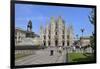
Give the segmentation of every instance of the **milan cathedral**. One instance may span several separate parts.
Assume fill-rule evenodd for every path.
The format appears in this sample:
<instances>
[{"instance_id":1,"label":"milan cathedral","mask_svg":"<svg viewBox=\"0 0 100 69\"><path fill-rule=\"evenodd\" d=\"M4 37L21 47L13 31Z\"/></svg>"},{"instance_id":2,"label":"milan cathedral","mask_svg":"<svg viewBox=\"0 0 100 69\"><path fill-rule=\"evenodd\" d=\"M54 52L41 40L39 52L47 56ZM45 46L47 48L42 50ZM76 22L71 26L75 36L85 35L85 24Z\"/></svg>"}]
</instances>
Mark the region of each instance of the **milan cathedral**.
<instances>
[{"instance_id":1,"label":"milan cathedral","mask_svg":"<svg viewBox=\"0 0 100 69\"><path fill-rule=\"evenodd\" d=\"M66 26L65 23L65 22L62 18L61 16L57 17L57 19L53 18L55 17L51 17L49 25L48 23L45 28L42 26L40 28L40 35L41 45L49 47L47 46L57 46L55 47L59 46L57 47L62 46L71 46L73 43L73 26L71 25Z\"/></svg>"}]
</instances>

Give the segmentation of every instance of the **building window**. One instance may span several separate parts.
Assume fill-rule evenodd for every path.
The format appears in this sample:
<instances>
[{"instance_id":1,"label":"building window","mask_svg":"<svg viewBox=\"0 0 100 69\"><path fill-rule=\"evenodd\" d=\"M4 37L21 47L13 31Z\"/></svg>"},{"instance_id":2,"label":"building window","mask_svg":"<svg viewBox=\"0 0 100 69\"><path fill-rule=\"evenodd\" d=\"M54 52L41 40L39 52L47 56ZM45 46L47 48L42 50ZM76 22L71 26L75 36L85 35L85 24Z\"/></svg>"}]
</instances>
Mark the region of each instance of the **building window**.
<instances>
[{"instance_id":1,"label":"building window","mask_svg":"<svg viewBox=\"0 0 100 69\"><path fill-rule=\"evenodd\" d=\"M50 40L50 36L48 36L49 38Z\"/></svg>"},{"instance_id":2,"label":"building window","mask_svg":"<svg viewBox=\"0 0 100 69\"><path fill-rule=\"evenodd\" d=\"M64 39L64 35L62 35L63 40Z\"/></svg>"},{"instance_id":3,"label":"building window","mask_svg":"<svg viewBox=\"0 0 100 69\"><path fill-rule=\"evenodd\" d=\"M46 39L46 36L44 34L44 39Z\"/></svg>"},{"instance_id":4,"label":"building window","mask_svg":"<svg viewBox=\"0 0 100 69\"><path fill-rule=\"evenodd\" d=\"M50 46L50 41L48 41L48 45Z\"/></svg>"},{"instance_id":5,"label":"building window","mask_svg":"<svg viewBox=\"0 0 100 69\"><path fill-rule=\"evenodd\" d=\"M64 42L63 40L63 47L65 43Z\"/></svg>"},{"instance_id":6,"label":"building window","mask_svg":"<svg viewBox=\"0 0 100 69\"><path fill-rule=\"evenodd\" d=\"M44 42L44 47L46 44L44 40Z\"/></svg>"},{"instance_id":7,"label":"building window","mask_svg":"<svg viewBox=\"0 0 100 69\"><path fill-rule=\"evenodd\" d=\"M20 35L19 38L20 40Z\"/></svg>"},{"instance_id":8,"label":"building window","mask_svg":"<svg viewBox=\"0 0 100 69\"><path fill-rule=\"evenodd\" d=\"M58 45L58 41L56 39L55 43L56 47Z\"/></svg>"},{"instance_id":9,"label":"building window","mask_svg":"<svg viewBox=\"0 0 100 69\"><path fill-rule=\"evenodd\" d=\"M69 46L69 41L67 41L67 45Z\"/></svg>"},{"instance_id":10,"label":"building window","mask_svg":"<svg viewBox=\"0 0 100 69\"><path fill-rule=\"evenodd\" d=\"M57 31L56 34L57 36Z\"/></svg>"}]
</instances>

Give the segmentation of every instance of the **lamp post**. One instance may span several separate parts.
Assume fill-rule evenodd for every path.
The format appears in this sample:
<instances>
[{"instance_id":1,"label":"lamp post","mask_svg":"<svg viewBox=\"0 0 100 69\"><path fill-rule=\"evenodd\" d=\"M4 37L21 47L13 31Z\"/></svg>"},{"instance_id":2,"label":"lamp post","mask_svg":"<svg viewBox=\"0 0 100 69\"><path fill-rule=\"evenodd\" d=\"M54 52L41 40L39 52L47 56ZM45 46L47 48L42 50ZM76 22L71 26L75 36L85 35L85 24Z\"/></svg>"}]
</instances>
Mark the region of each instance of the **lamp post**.
<instances>
[{"instance_id":1,"label":"lamp post","mask_svg":"<svg viewBox=\"0 0 100 69\"><path fill-rule=\"evenodd\" d=\"M76 38L78 41L78 34L76 34Z\"/></svg>"},{"instance_id":2,"label":"lamp post","mask_svg":"<svg viewBox=\"0 0 100 69\"><path fill-rule=\"evenodd\" d=\"M82 35L81 40L83 37L84 28L81 29ZM81 41L81 45L82 47L82 43Z\"/></svg>"},{"instance_id":3,"label":"lamp post","mask_svg":"<svg viewBox=\"0 0 100 69\"><path fill-rule=\"evenodd\" d=\"M82 35L82 39L83 37L84 28L81 29Z\"/></svg>"}]
</instances>

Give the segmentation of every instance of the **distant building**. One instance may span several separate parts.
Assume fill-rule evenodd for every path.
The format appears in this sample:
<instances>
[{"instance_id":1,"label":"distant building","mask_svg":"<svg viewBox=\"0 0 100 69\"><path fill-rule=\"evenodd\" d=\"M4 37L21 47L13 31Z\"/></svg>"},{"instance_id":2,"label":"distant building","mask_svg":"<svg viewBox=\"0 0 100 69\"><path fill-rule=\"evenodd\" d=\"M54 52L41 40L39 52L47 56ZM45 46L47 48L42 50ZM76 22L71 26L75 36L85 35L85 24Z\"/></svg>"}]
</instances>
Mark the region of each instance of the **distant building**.
<instances>
[{"instance_id":1,"label":"distant building","mask_svg":"<svg viewBox=\"0 0 100 69\"><path fill-rule=\"evenodd\" d=\"M50 23L47 25L46 24L46 28L43 28L41 25L40 30L40 35L41 45L46 46L71 46L73 43L73 34L74 36L73 31L73 26L71 25L67 26L66 27L65 22L61 17L60 15L57 19L54 19L54 17L51 17Z\"/></svg>"},{"instance_id":2,"label":"distant building","mask_svg":"<svg viewBox=\"0 0 100 69\"><path fill-rule=\"evenodd\" d=\"M80 41L81 46L85 46L90 45L90 37L82 37L81 36Z\"/></svg>"},{"instance_id":3,"label":"distant building","mask_svg":"<svg viewBox=\"0 0 100 69\"><path fill-rule=\"evenodd\" d=\"M23 38L27 37L26 36L26 32L28 32L20 28L15 28L15 44L22 42Z\"/></svg>"}]
</instances>

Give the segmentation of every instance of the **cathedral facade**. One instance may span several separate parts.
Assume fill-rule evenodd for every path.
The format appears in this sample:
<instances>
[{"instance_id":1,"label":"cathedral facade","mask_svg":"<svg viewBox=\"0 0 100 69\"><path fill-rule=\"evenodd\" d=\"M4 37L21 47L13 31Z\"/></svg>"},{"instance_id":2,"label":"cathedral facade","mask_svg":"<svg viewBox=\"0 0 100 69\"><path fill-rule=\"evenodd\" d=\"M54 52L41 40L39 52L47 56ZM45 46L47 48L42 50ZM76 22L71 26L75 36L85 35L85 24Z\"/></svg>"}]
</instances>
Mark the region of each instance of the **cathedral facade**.
<instances>
[{"instance_id":1,"label":"cathedral facade","mask_svg":"<svg viewBox=\"0 0 100 69\"><path fill-rule=\"evenodd\" d=\"M41 45L49 47L47 46L57 46L55 47L64 46L62 47L67 46L71 46L73 43L73 26L71 25L67 26L65 25L65 21L63 20L61 16L59 16L59 18L58 16L56 20L54 17L51 17L49 25L48 23L45 28L42 26L40 28L40 41L41 39L40 43Z\"/></svg>"}]
</instances>

